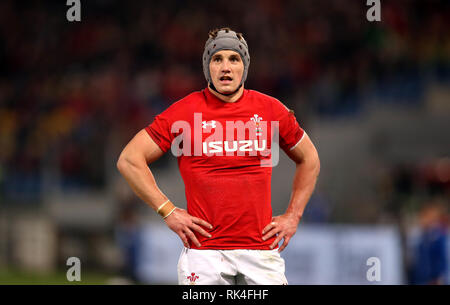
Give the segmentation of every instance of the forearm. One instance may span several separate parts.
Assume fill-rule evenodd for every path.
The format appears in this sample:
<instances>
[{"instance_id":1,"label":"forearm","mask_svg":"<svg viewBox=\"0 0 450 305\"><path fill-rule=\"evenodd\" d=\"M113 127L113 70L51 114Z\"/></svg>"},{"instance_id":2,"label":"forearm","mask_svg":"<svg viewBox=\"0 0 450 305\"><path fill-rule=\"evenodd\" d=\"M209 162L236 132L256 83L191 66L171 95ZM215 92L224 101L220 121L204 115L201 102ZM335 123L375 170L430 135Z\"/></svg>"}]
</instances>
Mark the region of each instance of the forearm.
<instances>
[{"instance_id":1,"label":"forearm","mask_svg":"<svg viewBox=\"0 0 450 305\"><path fill-rule=\"evenodd\" d=\"M151 171L148 165L155 161L164 154L163 152L149 136L145 130L141 130L128 144L122 152L117 163L117 167L135 193L146 203L154 209L164 220L168 227L178 235L186 247L190 246L189 240L196 244L197 248L201 246L197 238L194 233L194 231L206 237L212 236L200 226L212 229L212 225L202 219L189 215L186 210L175 207L162 192L158 187Z\"/></svg>"},{"instance_id":2,"label":"forearm","mask_svg":"<svg viewBox=\"0 0 450 305\"><path fill-rule=\"evenodd\" d=\"M272 250L283 238L284 240L278 251L281 252L288 245L289 241L296 231L304 210L310 198L315 186L320 169L320 162L316 151L311 143L309 153L303 153L300 148L291 155L292 159L296 162L296 169L293 184L293 188L289 204L285 214L279 216L273 217L271 223L266 226L265 227L262 232L264 241L277 234L277 235L270 247Z\"/></svg>"},{"instance_id":3,"label":"forearm","mask_svg":"<svg viewBox=\"0 0 450 305\"><path fill-rule=\"evenodd\" d=\"M299 221L303 214L305 208L314 190L315 186L320 170L320 164L318 158L315 158L310 160L306 160L302 162L296 163L296 169L295 173L290 201L287 209L285 214L289 214L293 216Z\"/></svg>"},{"instance_id":4,"label":"forearm","mask_svg":"<svg viewBox=\"0 0 450 305\"><path fill-rule=\"evenodd\" d=\"M137 196L141 199L156 211L160 205L168 199L158 187L152 173L144 159L141 159L137 157L133 158L121 156L116 164L119 170Z\"/></svg>"}]
</instances>

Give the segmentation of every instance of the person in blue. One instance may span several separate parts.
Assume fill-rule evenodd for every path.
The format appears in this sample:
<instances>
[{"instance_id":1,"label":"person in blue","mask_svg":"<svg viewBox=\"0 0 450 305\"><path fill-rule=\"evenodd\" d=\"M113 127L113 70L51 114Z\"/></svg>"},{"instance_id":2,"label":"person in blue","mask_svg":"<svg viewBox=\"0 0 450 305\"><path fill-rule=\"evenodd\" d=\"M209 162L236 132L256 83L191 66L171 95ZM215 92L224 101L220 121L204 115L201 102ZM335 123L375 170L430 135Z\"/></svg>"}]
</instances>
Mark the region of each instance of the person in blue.
<instances>
[{"instance_id":1,"label":"person in blue","mask_svg":"<svg viewBox=\"0 0 450 305\"><path fill-rule=\"evenodd\" d=\"M137 207L135 202L127 202L124 203L119 212L119 217L118 224L116 227L115 233L116 241L124 257L124 264L121 271L122 275L135 283L139 283L140 281L138 274L138 257L141 250L142 243L141 236L142 230L139 224L136 213L137 213Z\"/></svg>"},{"instance_id":2,"label":"person in blue","mask_svg":"<svg viewBox=\"0 0 450 305\"><path fill-rule=\"evenodd\" d=\"M443 216L442 206L437 203L428 203L423 206L419 213L419 221L421 228L420 236L414 249L413 258L411 266L411 283L418 285L433 285L446 284L447 268L447 247L446 243L447 237L447 229L442 220Z\"/></svg>"}]
</instances>

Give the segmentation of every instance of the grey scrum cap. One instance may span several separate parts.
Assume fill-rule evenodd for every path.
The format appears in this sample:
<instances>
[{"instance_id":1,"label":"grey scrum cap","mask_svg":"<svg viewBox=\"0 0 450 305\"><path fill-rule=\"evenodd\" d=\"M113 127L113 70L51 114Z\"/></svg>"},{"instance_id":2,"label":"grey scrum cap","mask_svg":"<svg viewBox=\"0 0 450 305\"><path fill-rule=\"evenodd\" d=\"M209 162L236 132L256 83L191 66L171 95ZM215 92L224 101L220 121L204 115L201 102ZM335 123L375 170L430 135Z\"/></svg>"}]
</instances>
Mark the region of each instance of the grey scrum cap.
<instances>
[{"instance_id":1,"label":"grey scrum cap","mask_svg":"<svg viewBox=\"0 0 450 305\"><path fill-rule=\"evenodd\" d=\"M243 85L247 77L250 61L250 57L247 44L245 40L242 35L235 32L229 29L222 29L217 32L217 35L208 39L205 44L205 48L203 54L203 69L205 77L208 83L212 83L209 68L209 64L213 55L217 52L221 50L232 50L239 53L244 65L244 70L242 79L239 87Z\"/></svg>"}]
</instances>

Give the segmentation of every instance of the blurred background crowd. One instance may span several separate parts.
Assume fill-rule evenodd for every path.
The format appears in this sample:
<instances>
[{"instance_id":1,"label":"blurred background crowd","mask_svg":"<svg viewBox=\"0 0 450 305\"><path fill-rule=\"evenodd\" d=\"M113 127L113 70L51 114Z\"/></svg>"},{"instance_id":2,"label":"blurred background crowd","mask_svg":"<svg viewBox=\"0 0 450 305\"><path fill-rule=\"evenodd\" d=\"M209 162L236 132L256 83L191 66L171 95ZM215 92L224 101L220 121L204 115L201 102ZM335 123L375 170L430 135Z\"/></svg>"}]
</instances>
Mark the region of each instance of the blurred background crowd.
<instances>
[{"instance_id":1,"label":"blurred background crowd","mask_svg":"<svg viewBox=\"0 0 450 305\"><path fill-rule=\"evenodd\" d=\"M62 262L75 252L84 257L90 269L123 274L139 282L134 271L139 250L139 218L145 215L145 221L153 221L151 211L130 192L115 169L115 162L122 147L157 114L182 97L206 86L201 66L201 54L210 29L227 26L242 32L249 45L251 60L247 87L276 97L295 111L298 120L317 145L323 168L316 192L306 211L304 223L390 224L398 228L402 248L404 283L444 283L447 257L445 240L449 224L450 171L450 3L446 1L381 1L381 22L368 22L366 1L323 0L287 1L117 1L99 0L81 1L81 22L67 22L65 1L7 1L0 3L0 270L38 270ZM22 255L20 228L25 232L33 231L38 218L44 220L43 232L52 232L54 253L28 268ZM274 212L282 213L290 192L276 183L290 184L291 178L274 169ZM174 189L168 185L176 172L175 157L167 155L154 165L167 179L162 178L162 188ZM420 228L415 246L409 244L412 228ZM174 191L183 199L183 188L178 186Z\"/></svg>"}]
</instances>

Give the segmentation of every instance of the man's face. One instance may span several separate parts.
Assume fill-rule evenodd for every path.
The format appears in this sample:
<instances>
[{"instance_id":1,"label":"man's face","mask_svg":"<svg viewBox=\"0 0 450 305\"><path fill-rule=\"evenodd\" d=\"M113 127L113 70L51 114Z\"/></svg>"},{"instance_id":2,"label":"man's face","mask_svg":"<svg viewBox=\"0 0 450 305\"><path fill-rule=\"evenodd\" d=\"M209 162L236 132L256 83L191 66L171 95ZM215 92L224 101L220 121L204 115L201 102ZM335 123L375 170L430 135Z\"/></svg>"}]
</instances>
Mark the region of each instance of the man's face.
<instances>
[{"instance_id":1,"label":"man's face","mask_svg":"<svg viewBox=\"0 0 450 305\"><path fill-rule=\"evenodd\" d=\"M216 53L212 56L211 61L209 65L211 78L214 86L221 93L225 93L225 94L234 92L238 87L240 83L243 76L244 69L244 65L239 53L231 50L221 50Z\"/></svg>"}]
</instances>

